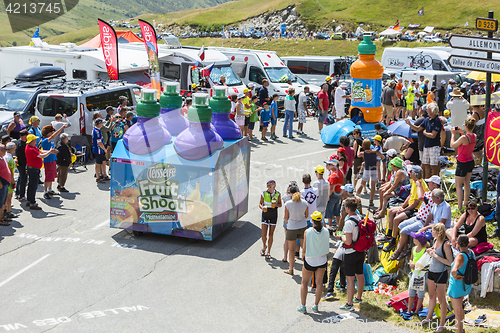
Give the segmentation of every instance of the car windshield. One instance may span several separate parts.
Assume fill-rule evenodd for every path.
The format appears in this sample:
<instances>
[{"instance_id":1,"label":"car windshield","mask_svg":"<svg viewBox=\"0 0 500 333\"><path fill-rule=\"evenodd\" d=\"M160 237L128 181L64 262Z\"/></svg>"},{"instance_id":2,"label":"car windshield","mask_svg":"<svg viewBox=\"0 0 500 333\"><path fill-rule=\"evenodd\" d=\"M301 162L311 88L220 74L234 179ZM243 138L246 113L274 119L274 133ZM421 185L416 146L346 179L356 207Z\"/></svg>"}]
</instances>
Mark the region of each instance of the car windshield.
<instances>
[{"instance_id":1,"label":"car windshield","mask_svg":"<svg viewBox=\"0 0 500 333\"><path fill-rule=\"evenodd\" d=\"M33 93L33 91L22 90L18 90L0 89L0 110L17 111L22 111L30 99Z\"/></svg>"},{"instance_id":2,"label":"car windshield","mask_svg":"<svg viewBox=\"0 0 500 333\"><path fill-rule=\"evenodd\" d=\"M271 82L276 83L287 83L288 81L292 82L296 82L297 81L296 77L292 74L288 68L289 67L273 67L275 68L273 68L269 67L264 69L267 73Z\"/></svg>"},{"instance_id":3,"label":"car windshield","mask_svg":"<svg viewBox=\"0 0 500 333\"><path fill-rule=\"evenodd\" d=\"M304 79L299 76L296 76L297 82L302 85L307 85L308 83L308 82L304 80Z\"/></svg>"},{"instance_id":4,"label":"car windshield","mask_svg":"<svg viewBox=\"0 0 500 333\"><path fill-rule=\"evenodd\" d=\"M218 83L220 80L220 76L223 75L226 77L226 82L225 82L227 86L231 86L242 85L241 79L240 78L233 70L231 66L221 66L217 67L213 67L213 68L210 74L210 78L214 83Z\"/></svg>"}]
</instances>

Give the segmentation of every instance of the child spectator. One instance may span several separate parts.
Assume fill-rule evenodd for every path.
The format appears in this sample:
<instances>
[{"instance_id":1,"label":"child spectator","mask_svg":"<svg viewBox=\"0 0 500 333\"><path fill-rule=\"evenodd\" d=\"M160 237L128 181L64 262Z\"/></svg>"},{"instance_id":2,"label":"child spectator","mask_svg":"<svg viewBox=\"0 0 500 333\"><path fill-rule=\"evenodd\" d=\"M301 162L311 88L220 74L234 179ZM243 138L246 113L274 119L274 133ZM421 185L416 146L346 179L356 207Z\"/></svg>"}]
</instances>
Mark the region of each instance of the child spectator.
<instances>
[{"instance_id":1,"label":"child spectator","mask_svg":"<svg viewBox=\"0 0 500 333\"><path fill-rule=\"evenodd\" d=\"M44 191L44 199L51 199L51 196L58 194L52 190L52 184L57 176L56 162L57 158L55 154L51 154L43 159L45 172ZM67 124L63 124L56 132L52 125L47 125L42 128L42 134L43 138L41 142L41 148L45 151L49 151L55 147L53 140L56 137L66 128Z\"/></svg>"},{"instance_id":2,"label":"child spectator","mask_svg":"<svg viewBox=\"0 0 500 333\"><path fill-rule=\"evenodd\" d=\"M324 179L324 175L325 169L323 166L317 166L315 169L315 173L317 180L312 183L312 187L318 190L316 202L316 210L320 212L324 217L329 196L329 183Z\"/></svg>"},{"instance_id":3,"label":"child spectator","mask_svg":"<svg viewBox=\"0 0 500 333\"><path fill-rule=\"evenodd\" d=\"M106 173L106 166L105 147L103 143L102 134L100 130L103 124L103 120L99 118L100 119L96 119L95 124L92 135L92 151L95 157L95 168L96 182L101 183L105 183L103 182L110 179Z\"/></svg>"},{"instance_id":4,"label":"child spectator","mask_svg":"<svg viewBox=\"0 0 500 333\"><path fill-rule=\"evenodd\" d=\"M69 169L71 167L72 161L71 163L72 154L71 150L68 144L69 137L67 133L62 133L60 137L60 142L57 148L58 152L57 155L58 177L58 184L57 189L61 192L69 192L65 187L66 182Z\"/></svg>"},{"instance_id":5,"label":"child spectator","mask_svg":"<svg viewBox=\"0 0 500 333\"><path fill-rule=\"evenodd\" d=\"M382 154L382 137L379 135L375 135L373 138L374 151L377 152L377 159L376 157L377 162L376 164L378 181L380 182L380 181L384 179L384 175L381 176L381 171L380 166L381 168L381 162L384 158ZM385 171L385 166L384 169Z\"/></svg>"},{"instance_id":6,"label":"child spectator","mask_svg":"<svg viewBox=\"0 0 500 333\"><path fill-rule=\"evenodd\" d=\"M267 128L269 124L270 116L269 104L266 102L264 102L263 105L263 110L261 110L261 117L262 131L262 135L261 139L264 141L268 141L267 137L266 139Z\"/></svg>"},{"instance_id":7,"label":"child spectator","mask_svg":"<svg viewBox=\"0 0 500 333\"><path fill-rule=\"evenodd\" d=\"M129 128L133 125L132 119L134 118L134 113L130 111L129 110L126 114L125 122L128 129Z\"/></svg>"},{"instance_id":8,"label":"child spectator","mask_svg":"<svg viewBox=\"0 0 500 333\"><path fill-rule=\"evenodd\" d=\"M12 155L15 153L16 146L14 142L9 142L6 146L6 154L4 158L7 163L9 169L11 173L11 178L9 186L8 191L6 202L4 208L4 216L8 218L15 218L18 216L11 212L12 204L12 199L15 188L14 172L16 164L16 162Z\"/></svg>"},{"instance_id":9,"label":"child spectator","mask_svg":"<svg viewBox=\"0 0 500 333\"><path fill-rule=\"evenodd\" d=\"M240 130L242 134L242 136L246 136L245 127L245 118L244 107L242 101L245 96L245 94L241 93L237 95L237 102L235 108L235 119L236 123L240 128Z\"/></svg>"},{"instance_id":10,"label":"child spectator","mask_svg":"<svg viewBox=\"0 0 500 333\"><path fill-rule=\"evenodd\" d=\"M231 100L231 111L230 116L229 116L231 120L235 121L236 107L238 96L237 94L232 94L230 98ZM187 104L187 100L186 98L186 102ZM192 99L191 102L192 104Z\"/></svg>"},{"instance_id":11,"label":"child spectator","mask_svg":"<svg viewBox=\"0 0 500 333\"><path fill-rule=\"evenodd\" d=\"M122 116L121 114L116 114L118 115L115 115L113 123L114 123L114 126L111 131L111 135L110 139L111 145L111 152L113 152L119 140L123 138L125 132L128 128L125 123L125 121ZM100 132L102 137L102 131L98 131ZM102 121L101 124L104 124Z\"/></svg>"},{"instance_id":12,"label":"child spectator","mask_svg":"<svg viewBox=\"0 0 500 333\"><path fill-rule=\"evenodd\" d=\"M258 101L258 97L254 95L251 99L251 103L249 120L248 129L249 139L252 140L259 140L253 136L253 131L255 127L255 123L259 121L259 116L258 114L260 110L261 109L257 107L256 102Z\"/></svg>"},{"instance_id":13,"label":"child spectator","mask_svg":"<svg viewBox=\"0 0 500 333\"><path fill-rule=\"evenodd\" d=\"M271 139L273 139L274 140L278 138L275 133L278 115L278 106L277 102L279 98L279 94L274 94L272 97L272 101L270 106L271 116Z\"/></svg>"},{"instance_id":14,"label":"child spectator","mask_svg":"<svg viewBox=\"0 0 500 333\"><path fill-rule=\"evenodd\" d=\"M325 161L327 168L330 172L328 180L330 186L329 191L329 199L327 205L326 212L325 216L328 221L330 233L333 234L334 228L333 224L333 220L335 217L335 223L339 224L340 214L340 210L341 188L343 181L344 177L343 173L339 168L339 160L331 160L329 161Z\"/></svg>"},{"instance_id":15,"label":"child spectator","mask_svg":"<svg viewBox=\"0 0 500 333\"><path fill-rule=\"evenodd\" d=\"M353 198L357 201L357 206L356 213L362 215L363 213L361 199L353 192L355 192L354 188L352 184L345 184L345 185L341 187L342 191L341 198L342 203L341 204L341 215L339 224L337 226L337 232L342 231L347 213L345 209L345 200L348 198Z\"/></svg>"},{"instance_id":16,"label":"child spectator","mask_svg":"<svg viewBox=\"0 0 500 333\"><path fill-rule=\"evenodd\" d=\"M295 117L295 112L296 114L295 108L296 102L294 97L295 93L295 89L294 88L290 88L284 102L285 112L285 119L283 127L283 137L287 137L287 128L288 130L289 138L293 140L293 121Z\"/></svg>"},{"instance_id":17,"label":"child spectator","mask_svg":"<svg viewBox=\"0 0 500 333\"><path fill-rule=\"evenodd\" d=\"M362 145L363 151L358 152L358 156L364 159L362 170L362 181L360 185L357 190L358 197L362 190L365 186L368 181L370 181L370 197L369 206L374 206L373 200L375 195L376 185L378 180L377 175L377 154L381 154L371 149L371 144L369 139L364 139Z\"/></svg>"},{"instance_id":18,"label":"child spectator","mask_svg":"<svg viewBox=\"0 0 500 333\"><path fill-rule=\"evenodd\" d=\"M183 107L181 112L184 117L187 117L188 110L189 108L192 104L192 98L186 98L185 103ZM230 118L234 120L234 116L231 112L230 117ZM231 111L233 111L233 103L232 101L231 107ZM232 118L231 116L232 114ZM231 97L232 99L232 96Z\"/></svg>"},{"instance_id":19,"label":"child spectator","mask_svg":"<svg viewBox=\"0 0 500 333\"><path fill-rule=\"evenodd\" d=\"M266 259L271 259L270 253L273 242L273 237L277 222L278 214L278 208L282 206L281 198L281 194L276 190L276 183L273 179L267 182L267 190L262 193L260 200L259 207L262 211L262 236L263 248L260 253L262 257L264 254Z\"/></svg>"}]
</instances>

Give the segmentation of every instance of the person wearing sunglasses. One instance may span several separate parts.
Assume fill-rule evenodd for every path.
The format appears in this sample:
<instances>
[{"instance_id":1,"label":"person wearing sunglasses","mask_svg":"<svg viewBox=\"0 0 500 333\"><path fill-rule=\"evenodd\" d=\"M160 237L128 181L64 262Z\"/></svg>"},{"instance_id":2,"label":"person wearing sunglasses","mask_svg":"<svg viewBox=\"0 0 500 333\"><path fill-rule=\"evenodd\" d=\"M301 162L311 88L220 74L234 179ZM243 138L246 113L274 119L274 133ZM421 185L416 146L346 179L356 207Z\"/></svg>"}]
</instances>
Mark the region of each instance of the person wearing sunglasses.
<instances>
[{"instance_id":1,"label":"person wearing sunglasses","mask_svg":"<svg viewBox=\"0 0 500 333\"><path fill-rule=\"evenodd\" d=\"M485 218L478 211L476 199L470 199L467 204L466 209L453 228L446 230L446 234L451 243L454 248L458 249L459 247L457 240L461 233L459 231L463 224L465 230L465 234L469 239L468 248L475 248L480 243L487 243L487 235Z\"/></svg>"}]
</instances>

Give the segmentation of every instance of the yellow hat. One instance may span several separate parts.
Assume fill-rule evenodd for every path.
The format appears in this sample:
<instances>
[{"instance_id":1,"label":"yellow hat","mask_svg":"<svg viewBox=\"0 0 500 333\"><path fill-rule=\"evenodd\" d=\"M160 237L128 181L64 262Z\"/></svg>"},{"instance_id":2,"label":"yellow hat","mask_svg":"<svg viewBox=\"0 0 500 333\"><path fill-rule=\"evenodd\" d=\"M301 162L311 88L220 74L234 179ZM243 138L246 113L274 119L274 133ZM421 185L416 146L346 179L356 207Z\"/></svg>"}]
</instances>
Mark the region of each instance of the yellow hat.
<instances>
[{"instance_id":1,"label":"yellow hat","mask_svg":"<svg viewBox=\"0 0 500 333\"><path fill-rule=\"evenodd\" d=\"M450 111L448 110L444 110L443 114L445 115L443 116L447 116L450 115Z\"/></svg>"},{"instance_id":2,"label":"yellow hat","mask_svg":"<svg viewBox=\"0 0 500 333\"><path fill-rule=\"evenodd\" d=\"M191 85L192 90L193 89L194 89L198 87L198 85L194 83Z\"/></svg>"},{"instance_id":3,"label":"yellow hat","mask_svg":"<svg viewBox=\"0 0 500 333\"><path fill-rule=\"evenodd\" d=\"M331 76L327 76L325 79L327 82L331 80L332 79Z\"/></svg>"},{"instance_id":4,"label":"yellow hat","mask_svg":"<svg viewBox=\"0 0 500 333\"><path fill-rule=\"evenodd\" d=\"M322 166L317 166L316 168L315 166L315 171L319 173L320 174L324 174L325 168Z\"/></svg>"},{"instance_id":5,"label":"yellow hat","mask_svg":"<svg viewBox=\"0 0 500 333\"><path fill-rule=\"evenodd\" d=\"M322 215L319 211L316 211L311 214L311 216L312 220L317 221L321 221L323 220L323 216Z\"/></svg>"},{"instance_id":6,"label":"yellow hat","mask_svg":"<svg viewBox=\"0 0 500 333\"><path fill-rule=\"evenodd\" d=\"M243 90L243 94L244 93L250 92L250 89L246 88Z\"/></svg>"},{"instance_id":7,"label":"yellow hat","mask_svg":"<svg viewBox=\"0 0 500 333\"><path fill-rule=\"evenodd\" d=\"M380 135L375 135L373 138L373 140L378 140L376 141L382 142L383 139L382 138Z\"/></svg>"},{"instance_id":8,"label":"yellow hat","mask_svg":"<svg viewBox=\"0 0 500 333\"><path fill-rule=\"evenodd\" d=\"M37 139L38 137L33 134L29 134L27 137L27 141L25 141L29 144L32 141Z\"/></svg>"},{"instance_id":9,"label":"yellow hat","mask_svg":"<svg viewBox=\"0 0 500 333\"><path fill-rule=\"evenodd\" d=\"M29 124L33 124L35 121L39 120L39 117L35 116L32 116L29 120Z\"/></svg>"}]
</instances>

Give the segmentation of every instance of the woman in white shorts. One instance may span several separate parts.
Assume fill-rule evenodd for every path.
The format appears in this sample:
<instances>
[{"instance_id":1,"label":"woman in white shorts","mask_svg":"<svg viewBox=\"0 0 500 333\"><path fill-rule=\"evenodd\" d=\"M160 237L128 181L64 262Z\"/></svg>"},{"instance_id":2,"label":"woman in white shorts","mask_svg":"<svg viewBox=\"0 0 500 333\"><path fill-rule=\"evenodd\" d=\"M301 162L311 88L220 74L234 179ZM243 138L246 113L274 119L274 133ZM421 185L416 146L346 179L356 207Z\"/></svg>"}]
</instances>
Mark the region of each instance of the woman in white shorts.
<instances>
[{"instance_id":1,"label":"woman in white shorts","mask_svg":"<svg viewBox=\"0 0 500 333\"><path fill-rule=\"evenodd\" d=\"M244 131L245 119L245 114L244 107L242 103L242 99L246 96L242 93L238 93L237 100L235 110L235 117L236 123L240 128L242 135L245 135Z\"/></svg>"}]
</instances>

